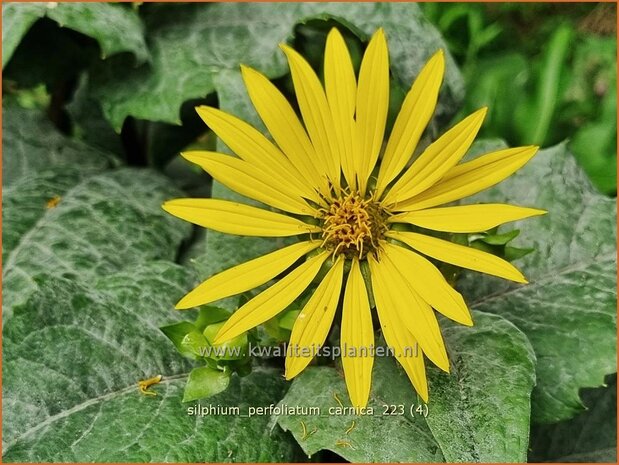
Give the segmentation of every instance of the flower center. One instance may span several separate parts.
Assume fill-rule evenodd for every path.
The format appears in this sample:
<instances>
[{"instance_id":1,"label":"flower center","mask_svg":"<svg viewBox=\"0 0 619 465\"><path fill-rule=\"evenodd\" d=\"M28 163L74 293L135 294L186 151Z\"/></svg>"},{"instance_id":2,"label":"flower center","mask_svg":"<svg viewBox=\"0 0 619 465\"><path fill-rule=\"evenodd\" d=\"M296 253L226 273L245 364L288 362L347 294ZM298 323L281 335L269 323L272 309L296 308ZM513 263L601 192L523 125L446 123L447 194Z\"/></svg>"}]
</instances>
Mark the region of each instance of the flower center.
<instances>
[{"instance_id":1,"label":"flower center","mask_svg":"<svg viewBox=\"0 0 619 465\"><path fill-rule=\"evenodd\" d=\"M356 255L362 260L368 253L377 251L380 240L384 238L384 234L387 230L386 218L387 214L381 206L371 198L367 199L362 198L358 193L353 191L331 202L329 206L321 209L323 223L322 228L323 246L332 251L334 255L339 254L345 254L348 259Z\"/></svg>"}]
</instances>

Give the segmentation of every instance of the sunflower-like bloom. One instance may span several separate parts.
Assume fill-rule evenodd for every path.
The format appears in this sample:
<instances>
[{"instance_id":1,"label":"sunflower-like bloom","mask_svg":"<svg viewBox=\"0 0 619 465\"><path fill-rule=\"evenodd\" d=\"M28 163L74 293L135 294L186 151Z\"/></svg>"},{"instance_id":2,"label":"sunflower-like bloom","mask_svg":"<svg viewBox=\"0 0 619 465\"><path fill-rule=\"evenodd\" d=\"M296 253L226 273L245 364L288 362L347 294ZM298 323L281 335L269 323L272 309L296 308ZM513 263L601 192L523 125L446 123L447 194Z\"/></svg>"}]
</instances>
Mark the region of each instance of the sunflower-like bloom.
<instances>
[{"instance_id":1,"label":"sunflower-like bloom","mask_svg":"<svg viewBox=\"0 0 619 465\"><path fill-rule=\"evenodd\" d=\"M545 213L536 209L500 204L436 207L469 196L494 185L518 170L535 154L537 147L529 146L496 151L459 164L475 138L487 111L483 107L454 126L409 163L421 136L434 111L445 68L443 52L439 50L423 67L405 98L384 148L383 143L389 103L389 56L384 30L378 29L367 46L357 77L342 35L335 28L328 34L324 59L324 86L306 60L290 47L280 45L287 58L302 119L275 86L259 71L243 66L241 71L251 100L272 138L273 143L254 127L216 108L200 106L196 112L239 158L220 153L200 151L186 153L182 156L206 170L214 179L241 194L272 207L275 211L218 199L174 199L162 207L171 214L201 226L228 234L271 237L298 236L301 241L216 274L201 284L176 304L179 309L199 306L258 287L297 265L278 281L240 307L220 329L214 343L222 343L276 316L298 298L318 277L324 275L294 322L285 365L287 380L303 371L326 339L341 301L341 334L342 364L352 406L364 408L369 398L374 337L370 300L363 271L369 271L372 292L384 337L421 398L427 402L428 393L423 354L444 371L449 371L449 360L434 310L463 325L474 324L463 298L426 257L525 284L525 278L512 264L491 254L411 230L427 230L454 233L483 232L500 224Z\"/></svg>"}]
</instances>

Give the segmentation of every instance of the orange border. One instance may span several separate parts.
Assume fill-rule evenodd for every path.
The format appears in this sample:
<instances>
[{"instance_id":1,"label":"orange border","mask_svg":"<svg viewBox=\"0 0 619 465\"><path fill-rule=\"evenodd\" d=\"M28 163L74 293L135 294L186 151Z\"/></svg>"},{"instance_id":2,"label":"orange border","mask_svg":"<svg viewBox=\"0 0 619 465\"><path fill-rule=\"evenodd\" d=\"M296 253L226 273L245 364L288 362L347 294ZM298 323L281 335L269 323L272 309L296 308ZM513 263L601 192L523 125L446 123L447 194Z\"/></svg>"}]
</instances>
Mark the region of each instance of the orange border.
<instances>
[{"instance_id":1,"label":"orange border","mask_svg":"<svg viewBox=\"0 0 619 465\"><path fill-rule=\"evenodd\" d=\"M540 2L536 0L519 0L512 3L613 3L618 4L619 2L615 0L602 0L598 1L594 0L549 0L544 2ZM502 0L484 0L476 2L475 0L435 0L434 3L507 3ZM179 2L206 3L216 3L211 0L166 0L158 2L151 0L146 0L146 3L175 3ZM300 2L296 0L249 0L248 3L257 3ZM3 330L1 318L0 320L0 373L2 369L2 334ZM0 4L5 3L30 3L29 0L0 0ZM65 0L61 3L90 2L95 3L99 0ZM355 3L369 3L374 0L362 0L358 1L348 0L340 0L340 2ZM2 437L2 403L0 403L0 440ZM221 3L243 3L243 0L222 0ZM393 3L406 2L406 0L379 0L386 3L389 2ZM0 138L2 135L2 122L3 116L2 111L0 111ZM119 462L105 462L109 465L125 465L125 463ZM0 400L2 399L2 377L0 374ZM433 0L419 0L411 3L423 3L430 2ZM132 3L131 0L118 0L119 3ZM2 179L2 164L0 161L0 182ZM616 406L616 413L619 418L619 402ZM331 3L326 0L314 0L321 3ZM618 445L619 443L619 429L616 433ZM619 342L619 326L617 329L617 339ZM0 306L2 303L2 292L0 292ZM619 63L619 48L617 51L617 60ZM619 97L619 80L617 86L617 93ZM619 155L619 140L617 143L617 152ZM2 230L2 221L0 218L0 233ZM619 236L615 241L619 248ZM619 358L617 361L617 371L619 371ZM619 282L617 282L617 291L619 295ZM0 202L2 199L2 191L0 191ZM619 383L616 389L619 395ZM2 103L2 96L0 93L0 103ZM0 235L0 247L2 244L2 239ZM616 198L616 205L619 206L619 202ZM100 3L112 2L106 0ZM3 27L0 23L0 33ZM0 49L0 59L3 53ZM0 146L0 156L3 150ZM616 172L619 176L619 167ZM616 225L619 227L619 218ZM0 264L3 262L0 256ZM0 463L2 463L2 459L0 455ZM65 462L54 462L59 464ZM242 465L247 463L239 462Z\"/></svg>"}]
</instances>

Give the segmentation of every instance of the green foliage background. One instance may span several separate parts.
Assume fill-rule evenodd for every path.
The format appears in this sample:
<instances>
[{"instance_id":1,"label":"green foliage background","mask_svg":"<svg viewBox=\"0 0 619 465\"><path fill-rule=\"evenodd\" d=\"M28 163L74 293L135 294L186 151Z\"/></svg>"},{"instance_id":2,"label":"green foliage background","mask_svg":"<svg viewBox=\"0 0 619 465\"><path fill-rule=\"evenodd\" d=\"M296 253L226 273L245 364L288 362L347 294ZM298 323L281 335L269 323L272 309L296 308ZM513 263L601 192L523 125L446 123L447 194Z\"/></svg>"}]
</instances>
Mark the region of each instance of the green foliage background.
<instances>
[{"instance_id":1,"label":"green foliage background","mask_svg":"<svg viewBox=\"0 0 619 465\"><path fill-rule=\"evenodd\" d=\"M615 4L422 4L382 3L211 4L3 3L3 461L178 461L267 461L436 462L616 461L616 57ZM447 49L447 72L437 111L422 143L427 143L453 122L483 105L491 107L481 136L467 158L507 145L540 144L540 154L511 179L470 199L536 206L550 211L544 218L524 222L514 245L535 250L517 262L532 282L523 287L472 273L460 273L457 285L473 310L476 326L467 328L441 321L453 368L450 376L430 368L430 400L427 417L414 409L421 404L399 366L390 358L376 359L370 405L376 410L373 416L326 415L347 397L339 363L321 358L290 384L282 380L282 359L255 360L247 376L232 375L228 389L201 402L246 411L251 406L321 406L324 415L191 416L182 402L184 386L196 362L181 356L159 327L198 317L196 311L180 314L172 306L186 291L213 273L282 245L279 241L232 237L195 228L162 212L161 201L183 195L243 199L179 159L178 151L190 147L228 149L199 121L192 108L200 102L218 106L262 128L242 85L238 64L248 64L267 74L290 97L293 89L278 42L291 42L320 71L326 33L335 24L343 31L357 67L369 35L382 25L389 39L392 79L390 122L423 62L439 48ZM141 396L135 383L160 373L164 378L155 397ZM406 405L403 415L383 415L384 405ZM239 300L229 299L218 306L233 309ZM251 337L268 340L264 330Z\"/></svg>"}]
</instances>

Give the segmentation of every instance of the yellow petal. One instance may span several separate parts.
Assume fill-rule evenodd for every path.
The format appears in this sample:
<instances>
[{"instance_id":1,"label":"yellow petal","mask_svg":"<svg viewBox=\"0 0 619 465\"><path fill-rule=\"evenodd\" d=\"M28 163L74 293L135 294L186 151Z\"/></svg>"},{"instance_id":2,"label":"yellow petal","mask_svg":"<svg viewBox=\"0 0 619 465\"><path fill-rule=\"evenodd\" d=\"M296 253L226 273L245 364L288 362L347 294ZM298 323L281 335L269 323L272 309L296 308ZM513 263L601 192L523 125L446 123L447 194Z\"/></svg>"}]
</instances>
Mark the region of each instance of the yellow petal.
<instances>
[{"instance_id":1,"label":"yellow petal","mask_svg":"<svg viewBox=\"0 0 619 465\"><path fill-rule=\"evenodd\" d=\"M421 351L414 352L417 342L414 337L408 330L401 320L400 315L392 308L380 299L384 296L384 292L381 292L382 286L382 282L376 282L377 275L374 271L379 263L369 254L368 259L371 272L372 289L377 302L377 311L384 336L388 346L393 349L395 357L404 369L417 392L424 402L428 402L428 392L424 361Z\"/></svg>"},{"instance_id":2,"label":"yellow petal","mask_svg":"<svg viewBox=\"0 0 619 465\"><path fill-rule=\"evenodd\" d=\"M462 324L469 326L473 325L470 313L461 295L449 285L441 273L431 262L414 252L396 245L385 243L383 247L385 252L396 267L405 276L410 277L409 282L413 288L421 297L425 301L438 311L449 318Z\"/></svg>"},{"instance_id":3,"label":"yellow petal","mask_svg":"<svg viewBox=\"0 0 619 465\"><path fill-rule=\"evenodd\" d=\"M309 259L304 263L296 268L278 282L256 296L238 309L222 327L216 336L214 343L218 344L231 339L275 316L293 302L309 285L314 278L329 255L326 251Z\"/></svg>"},{"instance_id":4,"label":"yellow petal","mask_svg":"<svg viewBox=\"0 0 619 465\"><path fill-rule=\"evenodd\" d=\"M531 208L521 207L504 204L477 204L472 205L436 208L401 213L388 218L392 222L403 222L433 230L458 233L482 232L504 223L545 214L547 211Z\"/></svg>"},{"instance_id":5,"label":"yellow petal","mask_svg":"<svg viewBox=\"0 0 619 465\"><path fill-rule=\"evenodd\" d=\"M182 156L189 161L199 165L215 179L231 189L245 196L282 210L301 215L318 216L317 210L309 206L302 197L288 193L279 188L278 184L273 182L272 178L259 168L233 156L219 153L203 151L184 152Z\"/></svg>"},{"instance_id":6,"label":"yellow petal","mask_svg":"<svg viewBox=\"0 0 619 465\"><path fill-rule=\"evenodd\" d=\"M359 139L359 155L357 159L360 189L364 193L367 182L376 162L382 145L389 103L389 60L387 44L384 32L381 27L373 35L366 50L360 67L357 92L356 109L357 135Z\"/></svg>"},{"instance_id":7,"label":"yellow petal","mask_svg":"<svg viewBox=\"0 0 619 465\"><path fill-rule=\"evenodd\" d=\"M526 279L518 269L508 262L494 255L469 247L461 245L426 235L411 232L389 231L387 236L402 242L422 253L435 259L461 267L489 274L521 283L527 283Z\"/></svg>"},{"instance_id":8,"label":"yellow petal","mask_svg":"<svg viewBox=\"0 0 619 465\"><path fill-rule=\"evenodd\" d=\"M204 227L225 233L248 236L281 237L322 231L318 226L309 225L297 219L277 213L239 203L216 199L202 199L182 198L168 201L163 204L162 208L169 213L182 219Z\"/></svg>"},{"instance_id":9,"label":"yellow petal","mask_svg":"<svg viewBox=\"0 0 619 465\"><path fill-rule=\"evenodd\" d=\"M343 114L349 117L354 117L355 111L357 86L352 61L344 39L337 28L332 28L327 37L325 53L325 86L327 98L332 108L336 107L342 110Z\"/></svg>"},{"instance_id":10,"label":"yellow petal","mask_svg":"<svg viewBox=\"0 0 619 465\"><path fill-rule=\"evenodd\" d=\"M316 202L320 200L314 188L318 186L311 186L277 147L272 144L267 138L256 129L242 120L226 113L218 109L206 106L197 106L196 111L203 120L222 140L230 149L242 159L266 172L284 190L289 193L305 197Z\"/></svg>"},{"instance_id":11,"label":"yellow petal","mask_svg":"<svg viewBox=\"0 0 619 465\"><path fill-rule=\"evenodd\" d=\"M272 279L283 272L303 256L316 248L320 245L320 241L307 241L294 244L228 269L212 276L182 298L176 305L176 309L187 309L206 304L253 289Z\"/></svg>"},{"instance_id":12,"label":"yellow petal","mask_svg":"<svg viewBox=\"0 0 619 465\"><path fill-rule=\"evenodd\" d=\"M431 58L422 69L405 98L390 135L381 164L376 187L376 194L379 198L386 187L403 169L411 157L423 132L434 112L438 97L439 90L443 79L445 64L443 51L439 50Z\"/></svg>"},{"instance_id":13,"label":"yellow petal","mask_svg":"<svg viewBox=\"0 0 619 465\"><path fill-rule=\"evenodd\" d=\"M289 342L285 364L285 376L288 381L298 375L309 363L314 357L318 349L326 339L335 314L342 286L344 260L341 254L337 261L327 273L295 320Z\"/></svg>"},{"instance_id":14,"label":"yellow petal","mask_svg":"<svg viewBox=\"0 0 619 465\"><path fill-rule=\"evenodd\" d=\"M358 259L355 257L352 261L351 268L347 280L343 304L341 328L341 359L348 391L353 407L363 408L367 405L370 392L373 357L370 351L374 344L374 337L371 311L363 276L362 276Z\"/></svg>"},{"instance_id":15,"label":"yellow petal","mask_svg":"<svg viewBox=\"0 0 619 465\"><path fill-rule=\"evenodd\" d=\"M380 258L380 262L376 262L371 266L372 280L377 283L373 287L377 308L383 307L383 313L390 312L397 314L399 319L419 343L425 354L440 368L445 371L449 372L449 362L439 325L433 310L428 303L424 301L412 287L410 281L417 279L415 274L409 274L407 280L389 258L389 251L385 250Z\"/></svg>"},{"instance_id":16,"label":"yellow petal","mask_svg":"<svg viewBox=\"0 0 619 465\"><path fill-rule=\"evenodd\" d=\"M355 154L354 118L357 92L355 75L351 58L345 42L341 34L336 28L332 28L327 37L324 66L324 77L326 94L333 119L340 149L342 169L349 186L356 188L356 181L354 160Z\"/></svg>"},{"instance_id":17,"label":"yellow petal","mask_svg":"<svg viewBox=\"0 0 619 465\"><path fill-rule=\"evenodd\" d=\"M408 200L397 205L398 209L407 211L423 209L447 203L473 195L498 183L506 178L522 167L534 156L539 147L534 146L526 146L506 149L493 152L480 156L471 161L456 166L449 170L439 182L424 192Z\"/></svg>"},{"instance_id":18,"label":"yellow petal","mask_svg":"<svg viewBox=\"0 0 619 465\"><path fill-rule=\"evenodd\" d=\"M469 116L453 127L427 148L415 161L411 166L393 186L383 199L386 204L396 204L412 197L428 189L444 176L447 172L457 164L468 150L474 140L486 114L487 108L482 108Z\"/></svg>"},{"instance_id":19,"label":"yellow petal","mask_svg":"<svg viewBox=\"0 0 619 465\"><path fill-rule=\"evenodd\" d=\"M325 171L334 184L339 186L340 176L340 154L338 150L338 140L335 131L334 124L325 93L317 76L305 59L289 46L282 44L281 48L287 57L292 77L298 104L306 127L315 150L323 159Z\"/></svg>"},{"instance_id":20,"label":"yellow petal","mask_svg":"<svg viewBox=\"0 0 619 465\"><path fill-rule=\"evenodd\" d=\"M327 177L320 174L324 172L324 163L314 149L306 132L289 102L283 95L264 75L253 69L245 66L241 66L242 75L251 100L258 113L274 140L291 162L305 178L320 189L323 194L328 194Z\"/></svg>"}]
</instances>

